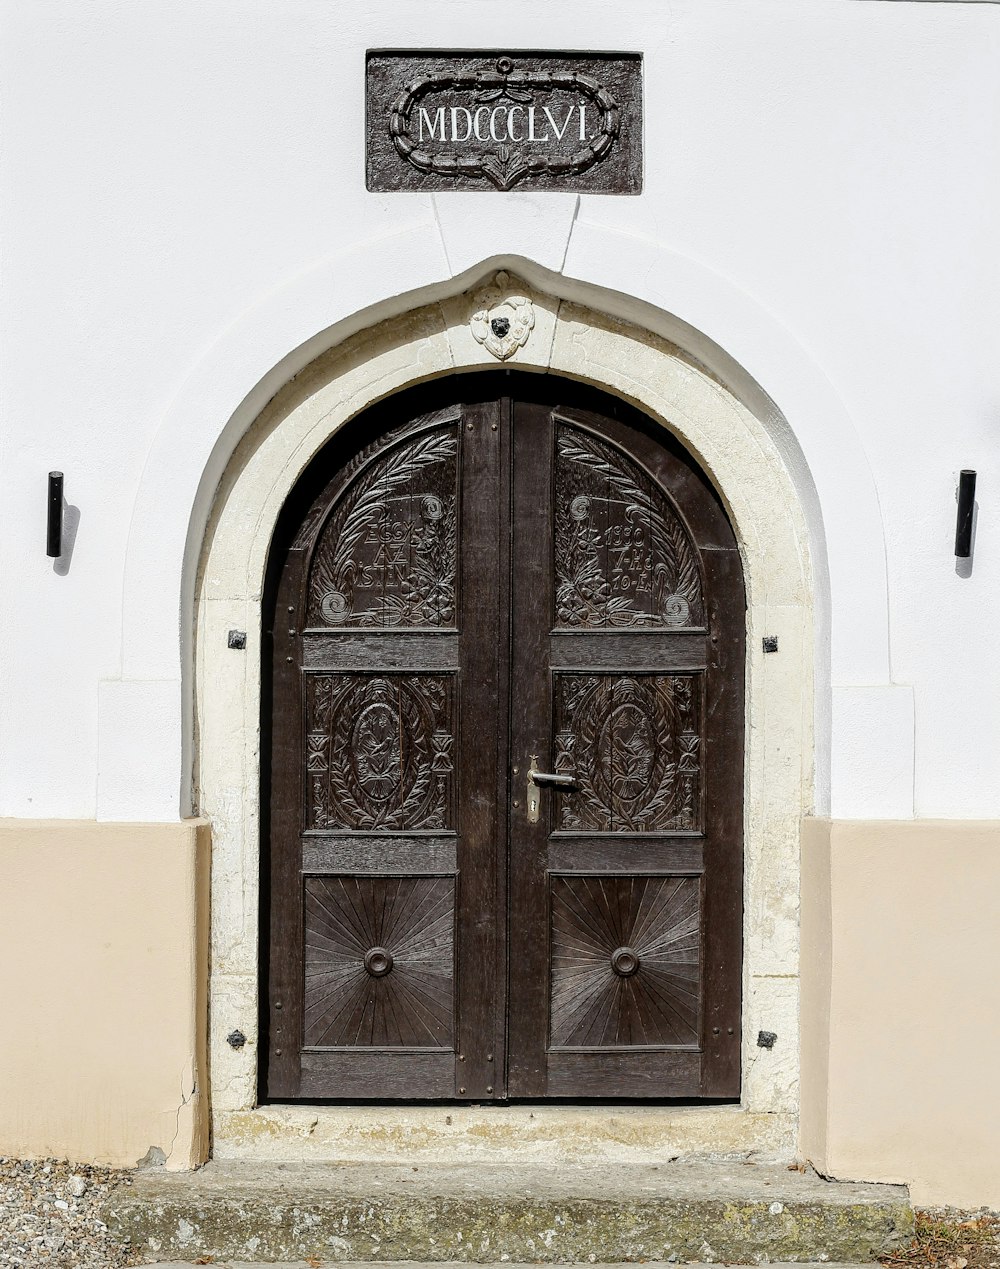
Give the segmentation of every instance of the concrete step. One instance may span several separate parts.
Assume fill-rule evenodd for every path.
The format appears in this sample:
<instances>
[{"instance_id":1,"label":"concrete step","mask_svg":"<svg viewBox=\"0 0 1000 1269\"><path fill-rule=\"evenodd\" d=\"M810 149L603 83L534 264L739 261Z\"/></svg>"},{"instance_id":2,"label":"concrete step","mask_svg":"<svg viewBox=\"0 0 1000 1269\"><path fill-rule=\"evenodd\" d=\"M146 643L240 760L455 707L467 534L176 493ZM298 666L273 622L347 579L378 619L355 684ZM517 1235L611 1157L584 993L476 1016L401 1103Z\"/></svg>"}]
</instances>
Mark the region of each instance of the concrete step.
<instances>
[{"instance_id":1,"label":"concrete step","mask_svg":"<svg viewBox=\"0 0 1000 1269\"><path fill-rule=\"evenodd\" d=\"M141 1172L107 1199L103 1217L115 1235L130 1238L134 1252L150 1261L211 1258L216 1262L284 1262L317 1259L323 1262L619 1263L625 1261L719 1261L750 1264L765 1261L869 1262L912 1237L913 1215L905 1187L830 1182L780 1166L684 1160L661 1166L602 1168L584 1165L451 1166L329 1165L210 1163L195 1173Z\"/></svg>"}]
</instances>

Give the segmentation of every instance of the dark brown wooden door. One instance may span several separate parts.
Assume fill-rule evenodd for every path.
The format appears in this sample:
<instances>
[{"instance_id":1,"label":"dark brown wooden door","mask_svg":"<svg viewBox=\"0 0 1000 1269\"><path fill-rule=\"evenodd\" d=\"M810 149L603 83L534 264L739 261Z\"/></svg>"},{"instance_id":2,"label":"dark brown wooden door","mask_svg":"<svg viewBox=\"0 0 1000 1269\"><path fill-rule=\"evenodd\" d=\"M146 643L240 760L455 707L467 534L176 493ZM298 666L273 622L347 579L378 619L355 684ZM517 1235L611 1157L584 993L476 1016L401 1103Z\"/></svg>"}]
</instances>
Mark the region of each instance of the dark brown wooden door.
<instances>
[{"instance_id":1,"label":"dark brown wooden door","mask_svg":"<svg viewBox=\"0 0 1000 1269\"><path fill-rule=\"evenodd\" d=\"M744 596L738 550L717 495L685 451L626 405L563 381L513 374L467 376L399 396L355 423L316 460L287 508L273 547L264 720L270 767L264 790L266 923L265 1096L274 1100L738 1097L741 955Z\"/></svg>"}]
</instances>

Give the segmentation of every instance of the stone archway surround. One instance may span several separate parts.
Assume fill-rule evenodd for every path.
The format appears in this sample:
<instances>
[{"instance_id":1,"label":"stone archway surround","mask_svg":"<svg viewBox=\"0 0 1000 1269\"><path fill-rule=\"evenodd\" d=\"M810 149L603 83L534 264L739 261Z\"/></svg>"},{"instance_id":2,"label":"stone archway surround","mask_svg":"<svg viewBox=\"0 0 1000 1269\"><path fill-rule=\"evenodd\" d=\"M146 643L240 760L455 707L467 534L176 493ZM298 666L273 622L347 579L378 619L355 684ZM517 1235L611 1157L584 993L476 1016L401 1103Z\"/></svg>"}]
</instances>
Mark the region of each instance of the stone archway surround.
<instances>
[{"instance_id":1,"label":"stone archway surround","mask_svg":"<svg viewBox=\"0 0 1000 1269\"><path fill-rule=\"evenodd\" d=\"M765 424L687 354L658 336L570 301L534 293L536 327L507 364L518 369L561 374L621 395L674 432L709 472L726 502L742 552L748 596L744 961L743 1092L740 1106L696 1107L256 1107L259 862L260 605L268 548L279 511L300 473L337 428L369 405L411 384L457 371L497 368L497 361L473 338L469 323L475 288L384 321L322 354L273 398L239 444L218 491L207 531L196 586L195 794L200 811L212 820L213 842L210 1055L214 1150L216 1157L333 1158L412 1157L454 1159L456 1150L466 1155L617 1158L637 1149L643 1158L669 1157L680 1152L794 1154L798 1111L798 919L800 818L813 810L814 597L808 530L798 490ZM246 631L246 653L228 649L228 631ZM778 636L779 655L763 655L763 636ZM779 1036L772 1049L757 1047L760 1030ZM241 1049L226 1042L235 1030L248 1037Z\"/></svg>"}]
</instances>

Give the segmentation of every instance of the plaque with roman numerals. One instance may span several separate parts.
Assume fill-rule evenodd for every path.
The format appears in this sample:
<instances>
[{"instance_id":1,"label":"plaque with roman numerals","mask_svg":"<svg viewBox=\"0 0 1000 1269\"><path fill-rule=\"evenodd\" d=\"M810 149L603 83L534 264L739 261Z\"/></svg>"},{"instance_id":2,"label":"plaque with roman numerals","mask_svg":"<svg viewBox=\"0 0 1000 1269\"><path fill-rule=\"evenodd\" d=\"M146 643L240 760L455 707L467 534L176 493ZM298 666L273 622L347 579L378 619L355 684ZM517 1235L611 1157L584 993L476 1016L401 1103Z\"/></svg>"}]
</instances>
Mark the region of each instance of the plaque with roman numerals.
<instances>
[{"instance_id":1,"label":"plaque with roman numerals","mask_svg":"<svg viewBox=\"0 0 1000 1269\"><path fill-rule=\"evenodd\" d=\"M531 190L623 194L639 194L642 187L642 102L641 55L632 53L561 53L494 50L477 52L371 51L367 58L367 108L366 131L367 186L370 191Z\"/></svg>"}]
</instances>

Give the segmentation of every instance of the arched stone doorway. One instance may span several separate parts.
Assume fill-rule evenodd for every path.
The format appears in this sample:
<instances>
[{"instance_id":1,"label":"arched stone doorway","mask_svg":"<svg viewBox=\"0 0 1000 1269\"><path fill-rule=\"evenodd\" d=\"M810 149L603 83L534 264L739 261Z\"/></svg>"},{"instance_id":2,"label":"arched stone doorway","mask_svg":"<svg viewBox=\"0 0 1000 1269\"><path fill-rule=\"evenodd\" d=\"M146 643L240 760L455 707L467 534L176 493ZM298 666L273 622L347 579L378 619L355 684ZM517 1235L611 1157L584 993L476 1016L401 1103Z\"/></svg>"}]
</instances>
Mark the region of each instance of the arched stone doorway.
<instances>
[{"instance_id":1,"label":"arched stone doorway","mask_svg":"<svg viewBox=\"0 0 1000 1269\"><path fill-rule=\"evenodd\" d=\"M766 426L714 377L675 345L584 306L535 294L536 326L522 365L598 386L627 402L679 439L707 474L729 516L742 560L747 592L747 742L744 760L744 894L740 1105L682 1112L659 1106L636 1108L647 1153L697 1149L793 1150L798 1100L798 825L813 803L813 595L808 531L795 484ZM213 824L213 972L211 988L212 1095L216 1154L234 1156L266 1149L280 1158L369 1155L372 1141L389 1123L378 1110L258 1106L258 975L260 723L259 637L267 555L281 509L308 463L339 430L368 406L409 385L470 369L496 369L496 361L468 333L473 296L458 295L374 326L321 356L274 397L238 447L219 488L205 541L197 589L195 784L199 805ZM530 1132L550 1132L570 1150L603 1150L609 1118L596 1107L536 1113ZM424 1110L410 1109L403 1118L419 1125L426 1151L447 1153L472 1111L455 1111L443 1138L424 1123ZM521 1144L520 1107L491 1108L491 1129L509 1120L504 1149L517 1152ZM777 1061L757 1062L757 1030L777 1031L781 1039ZM232 628L247 631L247 656L236 656L226 645ZM763 636L778 636L781 655L764 657ZM241 1048L226 1041L236 1029L249 1039ZM401 1124L402 1111L387 1109L392 1123Z\"/></svg>"}]
</instances>

